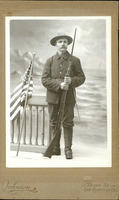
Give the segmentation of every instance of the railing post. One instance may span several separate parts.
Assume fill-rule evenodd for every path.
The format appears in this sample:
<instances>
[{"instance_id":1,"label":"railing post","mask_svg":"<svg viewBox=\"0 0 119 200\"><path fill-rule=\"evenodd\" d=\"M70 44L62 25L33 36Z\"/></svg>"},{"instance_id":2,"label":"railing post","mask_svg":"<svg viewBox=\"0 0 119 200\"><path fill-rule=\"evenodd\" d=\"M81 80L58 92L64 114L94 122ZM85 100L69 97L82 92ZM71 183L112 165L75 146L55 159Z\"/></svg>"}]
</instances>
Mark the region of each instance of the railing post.
<instances>
[{"instance_id":1,"label":"railing post","mask_svg":"<svg viewBox=\"0 0 119 200\"><path fill-rule=\"evenodd\" d=\"M43 122L42 127L42 145L44 145L44 136L45 124L45 106L42 106L43 115L43 119L42 124Z\"/></svg>"},{"instance_id":2,"label":"railing post","mask_svg":"<svg viewBox=\"0 0 119 200\"><path fill-rule=\"evenodd\" d=\"M19 111L17 119L17 125L18 129L17 142L18 144L18 140L20 133L20 111Z\"/></svg>"},{"instance_id":3,"label":"railing post","mask_svg":"<svg viewBox=\"0 0 119 200\"><path fill-rule=\"evenodd\" d=\"M36 106L36 140L35 144L38 145L38 106Z\"/></svg>"},{"instance_id":4,"label":"railing post","mask_svg":"<svg viewBox=\"0 0 119 200\"><path fill-rule=\"evenodd\" d=\"M30 110L30 114L29 112L30 118L29 122L30 120L30 127L29 125L30 129L30 135L29 144L32 144L32 106L31 105L29 106Z\"/></svg>"},{"instance_id":5,"label":"railing post","mask_svg":"<svg viewBox=\"0 0 119 200\"><path fill-rule=\"evenodd\" d=\"M51 136L50 126L49 124L49 128L48 137L49 135L48 140L48 145L51 141L52 137Z\"/></svg>"},{"instance_id":6,"label":"railing post","mask_svg":"<svg viewBox=\"0 0 119 200\"><path fill-rule=\"evenodd\" d=\"M14 143L14 120L12 120L10 124L11 126L11 143Z\"/></svg>"},{"instance_id":7,"label":"railing post","mask_svg":"<svg viewBox=\"0 0 119 200\"><path fill-rule=\"evenodd\" d=\"M24 125L24 131L23 140L23 144L26 144L26 111L25 109L24 118L24 123L23 121Z\"/></svg>"}]
</instances>

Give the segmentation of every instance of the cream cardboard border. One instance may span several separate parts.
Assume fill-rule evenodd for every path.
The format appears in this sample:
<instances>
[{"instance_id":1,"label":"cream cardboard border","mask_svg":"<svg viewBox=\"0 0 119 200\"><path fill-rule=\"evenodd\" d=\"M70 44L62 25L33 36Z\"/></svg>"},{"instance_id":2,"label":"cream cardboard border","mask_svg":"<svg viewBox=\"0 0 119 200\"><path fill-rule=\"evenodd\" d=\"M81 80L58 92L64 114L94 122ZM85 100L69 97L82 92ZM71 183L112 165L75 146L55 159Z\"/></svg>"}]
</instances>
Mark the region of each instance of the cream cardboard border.
<instances>
[{"instance_id":1,"label":"cream cardboard border","mask_svg":"<svg viewBox=\"0 0 119 200\"><path fill-rule=\"evenodd\" d=\"M119 138L118 134L119 130L118 125L118 93L117 95L118 87L118 42L117 38L118 24L118 2L112 1L113 2L106 1L100 2L72 1L63 1L59 2L53 1L28 1L0 1L0 23L1 27L0 32L1 41L0 50L0 61L1 59L0 76L1 97L0 99L1 113L2 113L0 121L0 134L1 138L0 143L0 198L5 199L14 199L18 198L23 199L85 199L118 199L119 195L119 155L118 157L119 151ZM5 16L57 16L111 16L112 20L112 168L75 168L77 169L71 168L44 169L46 168L38 169L30 169L26 168L11 169L5 168L6 163L5 156L6 152L5 148L5 137L6 133L5 126Z\"/></svg>"}]
</instances>

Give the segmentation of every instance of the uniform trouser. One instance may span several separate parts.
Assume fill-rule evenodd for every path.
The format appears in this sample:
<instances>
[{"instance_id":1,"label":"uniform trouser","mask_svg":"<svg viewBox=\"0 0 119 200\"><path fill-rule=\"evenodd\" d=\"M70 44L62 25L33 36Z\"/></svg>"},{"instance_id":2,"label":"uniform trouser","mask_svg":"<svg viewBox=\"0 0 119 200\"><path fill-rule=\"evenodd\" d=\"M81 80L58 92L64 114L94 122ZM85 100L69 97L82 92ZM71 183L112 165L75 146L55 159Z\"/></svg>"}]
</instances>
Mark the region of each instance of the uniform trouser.
<instances>
[{"instance_id":1,"label":"uniform trouser","mask_svg":"<svg viewBox=\"0 0 119 200\"><path fill-rule=\"evenodd\" d=\"M63 119L62 122L64 123L62 123L64 131L64 138L65 146L65 150L68 149L70 149L72 144L72 138L73 130L74 122L73 124L74 112L74 108L75 104L70 104L72 103L68 104L66 102L65 106ZM57 121L58 118L59 104L48 104L49 118L49 131L51 132L51 136L54 131ZM56 143L56 146L59 147L60 147L60 140L61 134L61 130L59 130L60 132L59 137Z\"/></svg>"}]
</instances>

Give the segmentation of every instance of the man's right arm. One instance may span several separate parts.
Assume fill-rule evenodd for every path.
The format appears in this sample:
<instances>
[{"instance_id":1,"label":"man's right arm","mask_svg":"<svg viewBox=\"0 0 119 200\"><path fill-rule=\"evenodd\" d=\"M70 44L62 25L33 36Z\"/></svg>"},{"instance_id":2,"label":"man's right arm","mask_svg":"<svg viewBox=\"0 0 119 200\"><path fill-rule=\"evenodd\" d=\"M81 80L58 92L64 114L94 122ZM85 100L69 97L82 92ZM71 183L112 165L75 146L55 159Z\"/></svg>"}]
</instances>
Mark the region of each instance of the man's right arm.
<instances>
[{"instance_id":1,"label":"man's right arm","mask_svg":"<svg viewBox=\"0 0 119 200\"><path fill-rule=\"evenodd\" d=\"M63 81L64 80L52 78L51 75L51 69L52 57L48 59L45 64L43 71L41 80L44 87L45 87L49 90L56 92L57 92L59 91L61 87L61 84Z\"/></svg>"}]
</instances>

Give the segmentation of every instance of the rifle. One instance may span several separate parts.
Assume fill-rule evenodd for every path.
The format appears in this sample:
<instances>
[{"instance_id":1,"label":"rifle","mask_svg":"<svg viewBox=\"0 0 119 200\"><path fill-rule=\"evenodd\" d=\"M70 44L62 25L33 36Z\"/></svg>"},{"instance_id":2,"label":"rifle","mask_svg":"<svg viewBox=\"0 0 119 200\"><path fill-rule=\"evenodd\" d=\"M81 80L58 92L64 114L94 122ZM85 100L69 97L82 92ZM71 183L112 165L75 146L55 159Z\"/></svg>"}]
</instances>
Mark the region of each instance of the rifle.
<instances>
[{"instance_id":1,"label":"rifle","mask_svg":"<svg viewBox=\"0 0 119 200\"><path fill-rule=\"evenodd\" d=\"M63 90L61 95L61 99L60 104L58 115L57 124L56 124L54 132L56 134L53 134L54 136L50 143L49 144L44 154L45 158L46 157L52 158L51 157L53 153L53 149L55 145L59 135L61 126L64 113L64 109L66 100L67 90ZM73 55L74 43L75 43L76 33L76 29L75 27L74 38L71 52L71 56ZM71 64L71 60L70 60L66 75L67 76L69 77L70 73Z\"/></svg>"},{"instance_id":2,"label":"rifle","mask_svg":"<svg viewBox=\"0 0 119 200\"><path fill-rule=\"evenodd\" d=\"M21 128L18 138L18 144L16 156L18 156L19 151L20 147L20 143L23 129L24 123L25 114L27 103L28 98L28 94L30 83L32 71L33 69L32 62L31 60L30 67L30 71L28 81L28 85L26 93L24 105L23 114L21 126Z\"/></svg>"}]
</instances>

